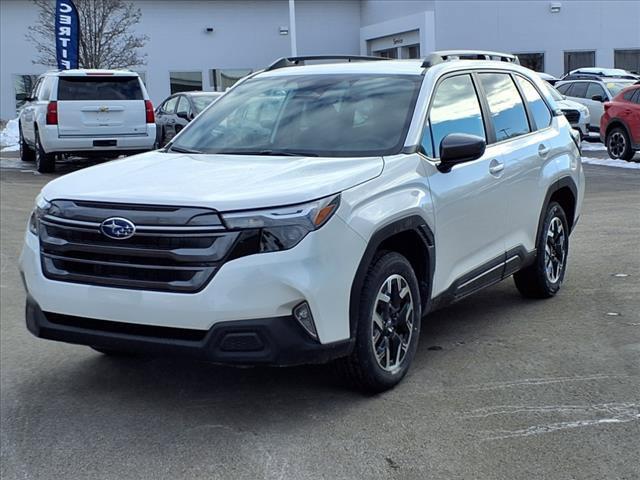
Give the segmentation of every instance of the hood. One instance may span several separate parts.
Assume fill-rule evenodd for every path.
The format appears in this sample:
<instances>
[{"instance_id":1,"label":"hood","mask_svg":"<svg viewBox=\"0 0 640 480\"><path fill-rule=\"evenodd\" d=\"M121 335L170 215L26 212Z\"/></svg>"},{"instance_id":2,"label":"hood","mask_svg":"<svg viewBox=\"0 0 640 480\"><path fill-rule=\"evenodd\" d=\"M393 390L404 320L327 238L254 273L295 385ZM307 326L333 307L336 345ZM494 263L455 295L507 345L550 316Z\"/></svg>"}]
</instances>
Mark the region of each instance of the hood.
<instances>
[{"instance_id":1,"label":"hood","mask_svg":"<svg viewBox=\"0 0 640 480\"><path fill-rule=\"evenodd\" d=\"M46 200L63 199L165 205L198 206L208 207L221 211L252 209L300 203L337 193L378 176L382 172L384 163L382 157L334 158L189 154L154 151L84 169L58 178L45 186L42 193Z\"/></svg>"},{"instance_id":2,"label":"hood","mask_svg":"<svg viewBox=\"0 0 640 480\"><path fill-rule=\"evenodd\" d=\"M562 109L570 109L577 110L581 112L585 110L588 110L587 107L582 104L578 102L566 99L562 99L564 100L556 100L556 104Z\"/></svg>"}]
</instances>

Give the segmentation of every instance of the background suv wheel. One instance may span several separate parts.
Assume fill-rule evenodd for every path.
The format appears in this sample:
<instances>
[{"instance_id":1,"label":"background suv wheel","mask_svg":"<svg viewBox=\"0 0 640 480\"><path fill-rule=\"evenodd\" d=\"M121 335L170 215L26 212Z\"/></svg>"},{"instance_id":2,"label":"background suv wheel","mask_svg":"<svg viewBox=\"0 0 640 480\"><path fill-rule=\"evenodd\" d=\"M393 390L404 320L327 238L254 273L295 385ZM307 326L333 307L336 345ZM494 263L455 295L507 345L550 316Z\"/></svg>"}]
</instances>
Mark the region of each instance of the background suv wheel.
<instances>
[{"instance_id":1,"label":"background suv wheel","mask_svg":"<svg viewBox=\"0 0 640 480\"><path fill-rule=\"evenodd\" d=\"M631 160L634 154L634 152L631 146L630 140L625 129L621 127L614 127L608 134L606 140L607 151L610 157L614 159Z\"/></svg>"},{"instance_id":2,"label":"background suv wheel","mask_svg":"<svg viewBox=\"0 0 640 480\"><path fill-rule=\"evenodd\" d=\"M339 366L353 384L363 389L374 392L380 392L394 387L407 373L417 347L422 313L418 282L410 263L405 257L395 252L381 252L374 260L367 273L361 294L359 313L357 320L356 343L350 356L337 362Z\"/></svg>"},{"instance_id":3,"label":"background suv wheel","mask_svg":"<svg viewBox=\"0 0 640 480\"><path fill-rule=\"evenodd\" d=\"M41 143L38 131L36 129L35 135L36 147L35 152L35 156L36 168L38 172L43 173L50 173L55 171L55 155L50 153L46 153Z\"/></svg>"},{"instance_id":4,"label":"background suv wheel","mask_svg":"<svg viewBox=\"0 0 640 480\"><path fill-rule=\"evenodd\" d=\"M35 159L35 153L33 149L28 146L23 136L22 129L19 125L19 139L20 159L25 162L33 162Z\"/></svg>"},{"instance_id":5,"label":"background suv wheel","mask_svg":"<svg viewBox=\"0 0 640 480\"><path fill-rule=\"evenodd\" d=\"M553 296L559 291L565 275L569 244L569 228L565 213L559 203L551 202L548 207L543 224L538 236L537 251L536 259L533 264L514 274L515 285L523 296L531 298L548 298Z\"/></svg>"}]
</instances>

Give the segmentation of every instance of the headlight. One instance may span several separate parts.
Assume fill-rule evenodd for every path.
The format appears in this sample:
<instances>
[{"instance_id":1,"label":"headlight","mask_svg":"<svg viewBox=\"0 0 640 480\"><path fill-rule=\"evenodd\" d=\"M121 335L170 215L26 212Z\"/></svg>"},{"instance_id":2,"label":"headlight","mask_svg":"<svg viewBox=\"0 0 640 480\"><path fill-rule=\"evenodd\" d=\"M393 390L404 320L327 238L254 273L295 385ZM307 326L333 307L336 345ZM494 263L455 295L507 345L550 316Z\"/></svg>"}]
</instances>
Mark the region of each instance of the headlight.
<instances>
[{"instance_id":1,"label":"headlight","mask_svg":"<svg viewBox=\"0 0 640 480\"><path fill-rule=\"evenodd\" d=\"M310 232L319 228L327 222L338 208L340 200L340 194L307 203L286 207L252 211L223 214L222 217L228 228L235 230L260 230L260 239L259 252L268 252L288 249L294 247Z\"/></svg>"},{"instance_id":2,"label":"headlight","mask_svg":"<svg viewBox=\"0 0 640 480\"><path fill-rule=\"evenodd\" d=\"M28 227L30 232L34 234L34 235L38 235L38 228L39 220L46 212L50 208L51 204L42 197L40 194L36 199L36 204L34 209L31 214Z\"/></svg>"}]
</instances>

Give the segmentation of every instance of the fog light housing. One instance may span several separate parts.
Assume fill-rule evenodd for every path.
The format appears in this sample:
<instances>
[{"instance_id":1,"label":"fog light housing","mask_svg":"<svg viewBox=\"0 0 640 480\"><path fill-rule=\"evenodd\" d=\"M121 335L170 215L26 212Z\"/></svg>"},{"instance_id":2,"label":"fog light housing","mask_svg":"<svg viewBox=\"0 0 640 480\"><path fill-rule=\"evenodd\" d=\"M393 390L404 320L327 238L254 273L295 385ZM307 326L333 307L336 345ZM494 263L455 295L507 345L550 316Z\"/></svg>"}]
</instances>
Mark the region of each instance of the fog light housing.
<instances>
[{"instance_id":1,"label":"fog light housing","mask_svg":"<svg viewBox=\"0 0 640 480\"><path fill-rule=\"evenodd\" d=\"M293 316L303 328L310 336L316 340L318 340L318 337L311 310L307 302L305 301L298 305L293 309Z\"/></svg>"}]
</instances>

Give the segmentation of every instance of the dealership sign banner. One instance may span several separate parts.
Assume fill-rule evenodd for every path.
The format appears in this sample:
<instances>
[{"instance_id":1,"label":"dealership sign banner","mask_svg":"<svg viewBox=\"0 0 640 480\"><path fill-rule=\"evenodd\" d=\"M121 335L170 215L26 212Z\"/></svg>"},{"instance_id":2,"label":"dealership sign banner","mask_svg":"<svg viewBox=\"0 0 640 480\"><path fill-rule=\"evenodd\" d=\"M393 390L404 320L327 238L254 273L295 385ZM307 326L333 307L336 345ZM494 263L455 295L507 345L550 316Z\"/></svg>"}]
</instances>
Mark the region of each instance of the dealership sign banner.
<instances>
[{"instance_id":1,"label":"dealership sign banner","mask_svg":"<svg viewBox=\"0 0 640 480\"><path fill-rule=\"evenodd\" d=\"M72 0L56 0L55 30L56 54L58 68L62 70L78 68L79 50L79 43L80 29L77 9Z\"/></svg>"}]
</instances>

